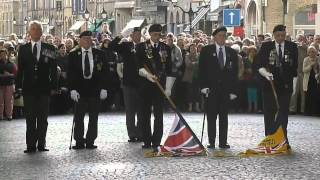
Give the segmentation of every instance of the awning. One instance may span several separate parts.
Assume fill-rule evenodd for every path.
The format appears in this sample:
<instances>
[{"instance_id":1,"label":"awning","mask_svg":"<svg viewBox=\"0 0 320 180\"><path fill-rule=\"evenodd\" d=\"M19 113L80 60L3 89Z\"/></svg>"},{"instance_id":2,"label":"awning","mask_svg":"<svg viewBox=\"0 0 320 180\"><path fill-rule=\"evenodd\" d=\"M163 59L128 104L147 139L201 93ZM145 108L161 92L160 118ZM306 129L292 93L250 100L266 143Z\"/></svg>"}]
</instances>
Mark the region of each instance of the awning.
<instances>
[{"instance_id":1,"label":"awning","mask_svg":"<svg viewBox=\"0 0 320 180\"><path fill-rule=\"evenodd\" d=\"M94 23L90 23L89 26L88 30L94 32L96 32L99 27L104 23L110 24L110 23L114 21L115 20L111 18L109 19L104 20L102 19L96 19L96 26Z\"/></svg>"},{"instance_id":2,"label":"awning","mask_svg":"<svg viewBox=\"0 0 320 180\"><path fill-rule=\"evenodd\" d=\"M135 2L136 1L126 1L124 2L115 2L115 8L114 6L115 9L124 8L134 8Z\"/></svg>"},{"instance_id":3,"label":"awning","mask_svg":"<svg viewBox=\"0 0 320 180\"><path fill-rule=\"evenodd\" d=\"M134 19L130 20L127 24L123 29L121 32L122 33L128 30L129 29L133 29L135 27L141 27L141 26L145 20L144 18L139 18L141 19Z\"/></svg>"},{"instance_id":4,"label":"awning","mask_svg":"<svg viewBox=\"0 0 320 180\"><path fill-rule=\"evenodd\" d=\"M201 19L206 15L204 14L207 14L210 9L210 7L205 7L207 8L202 8L198 13L196 17L192 20L191 26L192 28L196 26L196 24L198 24ZM190 25L189 25L183 30L186 31L190 31Z\"/></svg>"},{"instance_id":5,"label":"awning","mask_svg":"<svg viewBox=\"0 0 320 180\"><path fill-rule=\"evenodd\" d=\"M79 30L81 26L85 24L86 21L76 21L71 27L69 30L74 30L72 31Z\"/></svg>"}]
</instances>

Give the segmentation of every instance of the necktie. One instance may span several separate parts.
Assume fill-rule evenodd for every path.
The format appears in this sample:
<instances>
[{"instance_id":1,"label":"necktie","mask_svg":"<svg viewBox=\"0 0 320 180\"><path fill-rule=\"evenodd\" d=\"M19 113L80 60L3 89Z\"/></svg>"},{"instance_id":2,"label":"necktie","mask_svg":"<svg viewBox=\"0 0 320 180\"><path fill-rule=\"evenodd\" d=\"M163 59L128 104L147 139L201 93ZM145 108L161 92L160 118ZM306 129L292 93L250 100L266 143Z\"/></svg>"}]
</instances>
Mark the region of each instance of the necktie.
<instances>
[{"instance_id":1,"label":"necktie","mask_svg":"<svg viewBox=\"0 0 320 180\"><path fill-rule=\"evenodd\" d=\"M35 43L33 47L33 51L32 52L33 56L37 59L37 43Z\"/></svg>"},{"instance_id":2,"label":"necktie","mask_svg":"<svg viewBox=\"0 0 320 180\"><path fill-rule=\"evenodd\" d=\"M279 59L282 60L282 53L281 44L279 44Z\"/></svg>"},{"instance_id":3,"label":"necktie","mask_svg":"<svg viewBox=\"0 0 320 180\"><path fill-rule=\"evenodd\" d=\"M84 74L86 77L90 76L91 72L90 71L90 64L88 55L88 51L85 51L85 59L84 66L85 64L84 70Z\"/></svg>"},{"instance_id":4,"label":"necktie","mask_svg":"<svg viewBox=\"0 0 320 180\"><path fill-rule=\"evenodd\" d=\"M224 65L224 57L222 49L222 47L219 48L218 58L219 64L221 69L223 69Z\"/></svg>"},{"instance_id":5,"label":"necktie","mask_svg":"<svg viewBox=\"0 0 320 180\"><path fill-rule=\"evenodd\" d=\"M158 44L156 42L154 45L155 50L158 46Z\"/></svg>"}]
</instances>

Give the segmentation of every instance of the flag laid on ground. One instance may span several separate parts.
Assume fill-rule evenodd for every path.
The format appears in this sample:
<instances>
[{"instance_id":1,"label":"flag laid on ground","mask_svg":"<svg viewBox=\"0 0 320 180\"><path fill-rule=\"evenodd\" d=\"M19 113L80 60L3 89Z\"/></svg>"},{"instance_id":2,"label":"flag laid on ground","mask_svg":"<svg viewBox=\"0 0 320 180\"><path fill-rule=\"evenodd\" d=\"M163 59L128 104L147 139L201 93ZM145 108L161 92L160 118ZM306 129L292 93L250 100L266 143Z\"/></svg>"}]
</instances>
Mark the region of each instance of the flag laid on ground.
<instances>
[{"instance_id":1,"label":"flag laid on ground","mask_svg":"<svg viewBox=\"0 0 320 180\"><path fill-rule=\"evenodd\" d=\"M256 156L269 155L270 155L289 154L288 145L281 125L279 127L275 133L271 135L266 136L260 143L256 148L246 150L246 151L239 154L242 157Z\"/></svg>"},{"instance_id":2,"label":"flag laid on ground","mask_svg":"<svg viewBox=\"0 0 320 180\"><path fill-rule=\"evenodd\" d=\"M193 134L180 119L176 114L174 122L167 138L163 146L158 147L157 152L150 153L150 152L145 154L146 157L165 156L170 156L168 157L177 156L189 156L202 155L206 155L206 151L202 145L197 141Z\"/></svg>"}]
</instances>

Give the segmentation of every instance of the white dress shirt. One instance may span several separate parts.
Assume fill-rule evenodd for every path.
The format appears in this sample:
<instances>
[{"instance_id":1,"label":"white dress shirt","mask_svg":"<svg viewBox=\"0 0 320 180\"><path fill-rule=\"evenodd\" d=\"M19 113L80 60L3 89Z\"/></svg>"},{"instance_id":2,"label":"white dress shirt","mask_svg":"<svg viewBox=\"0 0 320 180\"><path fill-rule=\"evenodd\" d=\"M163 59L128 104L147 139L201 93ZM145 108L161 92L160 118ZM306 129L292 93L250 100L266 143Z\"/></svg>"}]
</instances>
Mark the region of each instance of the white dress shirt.
<instances>
[{"instance_id":1,"label":"white dress shirt","mask_svg":"<svg viewBox=\"0 0 320 180\"><path fill-rule=\"evenodd\" d=\"M159 46L159 42L157 43L153 42L150 38L150 42L153 48L156 48ZM156 47L155 46L156 43Z\"/></svg>"},{"instance_id":2,"label":"white dress shirt","mask_svg":"<svg viewBox=\"0 0 320 180\"><path fill-rule=\"evenodd\" d=\"M81 48L82 54L82 65L83 75L84 79L90 79L92 78L92 74L94 65L93 56L92 49L90 46L90 48L86 50L87 49ZM86 53L88 53L90 68L90 74L89 76L85 76L85 56L86 52L84 51L89 51Z\"/></svg>"},{"instance_id":3,"label":"white dress shirt","mask_svg":"<svg viewBox=\"0 0 320 180\"><path fill-rule=\"evenodd\" d=\"M216 52L217 58L218 58L220 50L220 46L222 49L224 60L224 67L226 63L226 54L225 45L221 46L216 43Z\"/></svg>"},{"instance_id":4,"label":"white dress shirt","mask_svg":"<svg viewBox=\"0 0 320 180\"><path fill-rule=\"evenodd\" d=\"M281 58L285 57L284 56L284 48L285 44L283 41L281 44L282 57ZM276 50L279 57L279 43L275 42L276 48Z\"/></svg>"},{"instance_id":5,"label":"white dress shirt","mask_svg":"<svg viewBox=\"0 0 320 180\"><path fill-rule=\"evenodd\" d=\"M31 40L31 50L33 54L33 48L35 44L36 43L37 45L37 56L36 57L38 61L39 61L41 49L41 41L40 40L38 41L37 42Z\"/></svg>"}]
</instances>

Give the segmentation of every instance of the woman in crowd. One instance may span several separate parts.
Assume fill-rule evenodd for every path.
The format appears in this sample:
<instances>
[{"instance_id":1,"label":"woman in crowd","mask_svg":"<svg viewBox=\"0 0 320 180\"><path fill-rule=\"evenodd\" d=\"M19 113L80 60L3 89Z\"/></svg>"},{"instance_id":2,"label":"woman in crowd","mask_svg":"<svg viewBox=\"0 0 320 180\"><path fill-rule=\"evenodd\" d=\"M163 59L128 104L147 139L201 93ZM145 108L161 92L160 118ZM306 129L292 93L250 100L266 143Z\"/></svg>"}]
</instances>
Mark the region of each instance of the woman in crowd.
<instances>
[{"instance_id":1,"label":"woman in crowd","mask_svg":"<svg viewBox=\"0 0 320 180\"><path fill-rule=\"evenodd\" d=\"M16 70L16 66L13 62L9 61L8 53L7 49L0 49L0 120L4 120L4 109L5 111L5 115L7 120L12 120L13 107L13 103L14 83L14 79Z\"/></svg>"},{"instance_id":2,"label":"woman in crowd","mask_svg":"<svg viewBox=\"0 0 320 180\"><path fill-rule=\"evenodd\" d=\"M316 55L318 54L318 50L313 46L309 46L308 50L307 51L308 57L305 58L303 64L303 71L304 75L303 82L303 89L306 94L305 114L308 115L319 115L320 111L319 110L320 105L319 101L320 97L319 82L320 71L319 65L320 67L320 57Z\"/></svg>"}]
</instances>

